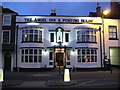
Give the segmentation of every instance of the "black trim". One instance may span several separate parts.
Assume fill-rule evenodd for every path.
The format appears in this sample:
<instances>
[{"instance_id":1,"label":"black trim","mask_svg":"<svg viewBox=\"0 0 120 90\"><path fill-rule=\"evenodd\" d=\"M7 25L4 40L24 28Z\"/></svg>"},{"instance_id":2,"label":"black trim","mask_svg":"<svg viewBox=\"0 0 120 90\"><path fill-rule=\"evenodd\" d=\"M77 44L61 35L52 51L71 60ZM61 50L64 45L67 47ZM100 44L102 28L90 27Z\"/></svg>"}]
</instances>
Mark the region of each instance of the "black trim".
<instances>
[{"instance_id":1,"label":"black trim","mask_svg":"<svg viewBox=\"0 0 120 90\"><path fill-rule=\"evenodd\" d=\"M117 38L109 38L109 40L120 40Z\"/></svg>"},{"instance_id":2,"label":"black trim","mask_svg":"<svg viewBox=\"0 0 120 90\"><path fill-rule=\"evenodd\" d=\"M44 49L44 47L20 47L20 49L25 48L39 48Z\"/></svg>"},{"instance_id":3,"label":"black trim","mask_svg":"<svg viewBox=\"0 0 120 90\"><path fill-rule=\"evenodd\" d=\"M77 47L74 49L97 49L99 48L91 47Z\"/></svg>"},{"instance_id":4,"label":"black trim","mask_svg":"<svg viewBox=\"0 0 120 90\"><path fill-rule=\"evenodd\" d=\"M97 42L75 42L78 43L96 43L97 45Z\"/></svg>"},{"instance_id":5,"label":"black trim","mask_svg":"<svg viewBox=\"0 0 120 90\"><path fill-rule=\"evenodd\" d=\"M20 43L42 43L44 42L34 41L23 41Z\"/></svg>"}]
</instances>

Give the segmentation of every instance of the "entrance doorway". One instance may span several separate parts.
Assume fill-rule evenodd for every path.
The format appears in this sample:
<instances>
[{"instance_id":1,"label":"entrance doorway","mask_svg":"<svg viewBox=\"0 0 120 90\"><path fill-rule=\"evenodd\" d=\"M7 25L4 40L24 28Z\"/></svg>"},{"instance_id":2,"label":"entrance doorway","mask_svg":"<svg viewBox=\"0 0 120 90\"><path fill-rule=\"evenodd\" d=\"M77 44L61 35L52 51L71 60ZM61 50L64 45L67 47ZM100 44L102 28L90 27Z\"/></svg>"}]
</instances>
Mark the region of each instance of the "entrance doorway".
<instances>
[{"instance_id":1,"label":"entrance doorway","mask_svg":"<svg viewBox=\"0 0 120 90\"><path fill-rule=\"evenodd\" d=\"M64 54L65 53L56 53L56 60L57 66L63 66Z\"/></svg>"},{"instance_id":2,"label":"entrance doorway","mask_svg":"<svg viewBox=\"0 0 120 90\"><path fill-rule=\"evenodd\" d=\"M4 58L4 70L11 70L11 54L9 53L5 53Z\"/></svg>"}]
</instances>

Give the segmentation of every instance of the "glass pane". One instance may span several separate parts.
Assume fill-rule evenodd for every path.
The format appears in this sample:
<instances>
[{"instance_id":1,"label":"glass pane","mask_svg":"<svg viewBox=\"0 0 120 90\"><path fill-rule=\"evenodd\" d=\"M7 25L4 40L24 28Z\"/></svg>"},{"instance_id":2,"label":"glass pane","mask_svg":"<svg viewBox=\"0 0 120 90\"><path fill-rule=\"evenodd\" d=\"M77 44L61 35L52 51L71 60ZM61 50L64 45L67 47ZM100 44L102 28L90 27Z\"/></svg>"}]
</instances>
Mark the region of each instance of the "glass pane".
<instances>
[{"instance_id":1,"label":"glass pane","mask_svg":"<svg viewBox=\"0 0 120 90\"><path fill-rule=\"evenodd\" d=\"M34 56L34 62L37 62L37 56Z\"/></svg>"},{"instance_id":2,"label":"glass pane","mask_svg":"<svg viewBox=\"0 0 120 90\"><path fill-rule=\"evenodd\" d=\"M25 54L28 54L28 49L25 49Z\"/></svg>"},{"instance_id":3,"label":"glass pane","mask_svg":"<svg viewBox=\"0 0 120 90\"><path fill-rule=\"evenodd\" d=\"M33 41L33 35L31 33L29 36L29 41Z\"/></svg>"},{"instance_id":4,"label":"glass pane","mask_svg":"<svg viewBox=\"0 0 120 90\"><path fill-rule=\"evenodd\" d=\"M29 56L29 62L33 62L33 56Z\"/></svg>"},{"instance_id":5,"label":"glass pane","mask_svg":"<svg viewBox=\"0 0 120 90\"><path fill-rule=\"evenodd\" d=\"M21 62L24 62L24 56L21 57Z\"/></svg>"},{"instance_id":6,"label":"glass pane","mask_svg":"<svg viewBox=\"0 0 120 90\"><path fill-rule=\"evenodd\" d=\"M33 49L29 49L29 54L33 54Z\"/></svg>"},{"instance_id":7,"label":"glass pane","mask_svg":"<svg viewBox=\"0 0 120 90\"><path fill-rule=\"evenodd\" d=\"M22 49L22 54L24 54L24 49Z\"/></svg>"},{"instance_id":8,"label":"glass pane","mask_svg":"<svg viewBox=\"0 0 120 90\"><path fill-rule=\"evenodd\" d=\"M37 54L37 49L34 49L34 54Z\"/></svg>"},{"instance_id":9,"label":"glass pane","mask_svg":"<svg viewBox=\"0 0 120 90\"><path fill-rule=\"evenodd\" d=\"M38 35L34 35L34 41L37 42L38 40Z\"/></svg>"},{"instance_id":10,"label":"glass pane","mask_svg":"<svg viewBox=\"0 0 120 90\"><path fill-rule=\"evenodd\" d=\"M39 50L39 54L42 54L42 50Z\"/></svg>"},{"instance_id":11,"label":"glass pane","mask_svg":"<svg viewBox=\"0 0 120 90\"><path fill-rule=\"evenodd\" d=\"M78 62L81 62L81 56L78 56Z\"/></svg>"},{"instance_id":12,"label":"glass pane","mask_svg":"<svg viewBox=\"0 0 120 90\"><path fill-rule=\"evenodd\" d=\"M40 56L39 55L38 62L42 62L42 57Z\"/></svg>"},{"instance_id":13,"label":"glass pane","mask_svg":"<svg viewBox=\"0 0 120 90\"><path fill-rule=\"evenodd\" d=\"M28 56L25 56L25 62L28 62Z\"/></svg>"},{"instance_id":14,"label":"glass pane","mask_svg":"<svg viewBox=\"0 0 120 90\"><path fill-rule=\"evenodd\" d=\"M30 33L33 33L33 30L30 30Z\"/></svg>"}]
</instances>

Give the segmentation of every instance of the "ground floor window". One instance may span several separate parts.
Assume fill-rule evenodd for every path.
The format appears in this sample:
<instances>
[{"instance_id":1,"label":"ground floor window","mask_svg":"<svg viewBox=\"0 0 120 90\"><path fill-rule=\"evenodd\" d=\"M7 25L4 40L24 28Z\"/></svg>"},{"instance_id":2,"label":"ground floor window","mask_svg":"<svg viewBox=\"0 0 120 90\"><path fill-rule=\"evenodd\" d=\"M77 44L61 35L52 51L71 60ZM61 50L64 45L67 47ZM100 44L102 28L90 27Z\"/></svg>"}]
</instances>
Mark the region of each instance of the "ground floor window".
<instances>
[{"instance_id":1,"label":"ground floor window","mask_svg":"<svg viewBox=\"0 0 120 90\"><path fill-rule=\"evenodd\" d=\"M38 48L22 48L21 51L21 62L24 63L33 63L42 62L42 49Z\"/></svg>"},{"instance_id":2,"label":"ground floor window","mask_svg":"<svg viewBox=\"0 0 120 90\"><path fill-rule=\"evenodd\" d=\"M78 49L78 54L77 52L78 57L77 55L77 61L80 62L97 62L97 49L89 48L85 48L83 49Z\"/></svg>"}]
</instances>

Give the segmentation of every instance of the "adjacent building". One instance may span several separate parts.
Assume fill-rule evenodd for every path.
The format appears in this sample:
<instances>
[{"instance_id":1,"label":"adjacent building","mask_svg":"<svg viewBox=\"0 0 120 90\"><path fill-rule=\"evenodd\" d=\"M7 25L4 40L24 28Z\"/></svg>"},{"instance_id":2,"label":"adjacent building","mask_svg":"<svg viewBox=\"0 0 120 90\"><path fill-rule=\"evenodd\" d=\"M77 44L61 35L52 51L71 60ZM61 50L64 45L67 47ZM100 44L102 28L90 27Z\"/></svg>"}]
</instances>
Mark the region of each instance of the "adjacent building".
<instances>
[{"instance_id":1,"label":"adjacent building","mask_svg":"<svg viewBox=\"0 0 120 90\"><path fill-rule=\"evenodd\" d=\"M4 69L5 70L11 70L12 72L13 68L13 64L15 63L12 63L16 60L15 56L16 58L16 15L18 15L17 13L13 11L8 8L3 8L2 6L2 33L1 37L2 35L2 41L1 39L2 45L2 66Z\"/></svg>"}]
</instances>

